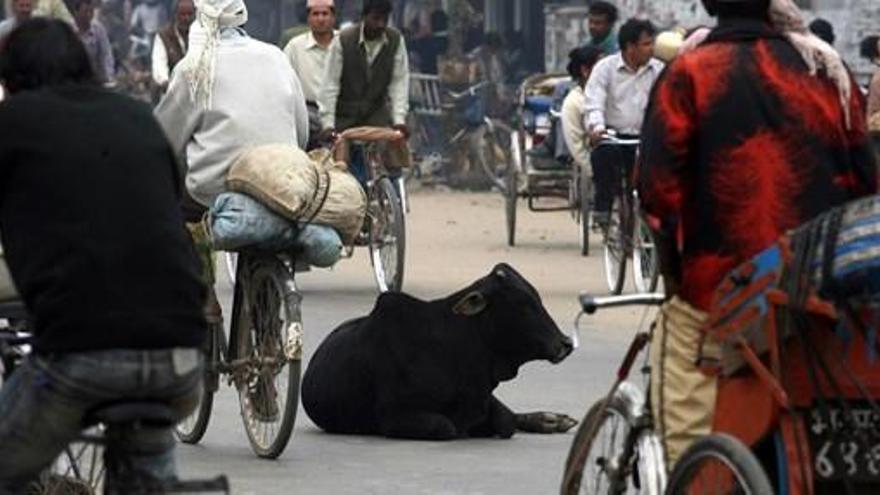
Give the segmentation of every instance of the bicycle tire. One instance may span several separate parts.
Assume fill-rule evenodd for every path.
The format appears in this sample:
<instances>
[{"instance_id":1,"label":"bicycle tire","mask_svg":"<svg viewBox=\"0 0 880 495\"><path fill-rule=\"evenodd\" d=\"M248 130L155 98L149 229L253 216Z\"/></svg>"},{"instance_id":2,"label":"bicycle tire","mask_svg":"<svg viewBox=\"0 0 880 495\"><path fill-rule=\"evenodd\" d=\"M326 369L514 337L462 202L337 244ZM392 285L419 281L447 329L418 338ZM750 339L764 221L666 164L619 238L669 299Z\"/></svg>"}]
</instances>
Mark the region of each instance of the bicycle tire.
<instances>
[{"instance_id":1,"label":"bicycle tire","mask_svg":"<svg viewBox=\"0 0 880 495\"><path fill-rule=\"evenodd\" d=\"M634 223L632 268L634 285L637 291L641 293L648 293L656 291L659 283L659 263L658 256L652 235L649 228L642 218L637 218Z\"/></svg>"},{"instance_id":2,"label":"bicycle tire","mask_svg":"<svg viewBox=\"0 0 880 495\"><path fill-rule=\"evenodd\" d=\"M665 483L665 469L663 463L662 446L654 433L648 429L636 427L637 419L631 416L631 411L640 404L632 404L625 394L616 395L605 405L605 399L601 399L592 405L581 422L567 456L560 494L565 495L584 493L592 495L626 493L661 494ZM625 449L631 450L626 461L628 470L635 470L636 476L626 470L605 471L607 458L590 456L596 445L596 440L603 431L602 425L596 425L597 421L605 422L612 417L617 418L624 423L626 429L615 452L605 455L616 459L611 463L619 463L619 456L627 455ZM590 463L601 469L598 475L584 476L586 468ZM606 489L601 489L601 482L606 476L615 477L607 479ZM592 481L596 486L585 486L583 481Z\"/></svg>"},{"instance_id":3,"label":"bicycle tire","mask_svg":"<svg viewBox=\"0 0 880 495\"><path fill-rule=\"evenodd\" d=\"M235 323L237 327L236 357L244 363L244 371L236 370L241 415L245 430L253 451L261 458L274 459L280 456L287 446L291 437L297 413L301 372L302 330L299 295L292 287L292 275L279 259L272 257L265 257L257 260L250 261L241 309ZM285 375L287 379L286 386L275 386L274 380ZM284 390L285 398L280 402L277 397L279 389Z\"/></svg>"},{"instance_id":4,"label":"bicycle tire","mask_svg":"<svg viewBox=\"0 0 880 495\"><path fill-rule=\"evenodd\" d=\"M498 172L499 168L497 162L499 149L504 153L503 149L495 131L490 130L485 124L480 148L477 154L480 166L485 175L492 185L500 190L505 195L508 185L505 177L506 173L499 176ZM509 159L505 156L502 160L509 163ZM505 171L510 167L505 167Z\"/></svg>"},{"instance_id":5,"label":"bicycle tire","mask_svg":"<svg viewBox=\"0 0 880 495\"><path fill-rule=\"evenodd\" d=\"M371 222L379 222L378 226L374 223L369 226L369 243L370 257L377 285L380 292L398 292L402 290L404 277L406 236L405 218L402 209L401 202L395 187L389 178L383 177L376 182L373 192Z\"/></svg>"},{"instance_id":6,"label":"bicycle tire","mask_svg":"<svg viewBox=\"0 0 880 495\"><path fill-rule=\"evenodd\" d=\"M175 425L175 434L181 442L192 445L197 444L201 441L207 430L212 412L214 395L216 389L211 382L216 379L210 375L217 372L210 369L219 363L220 355L219 344L216 339L218 330L215 326L209 326L209 342L210 356L206 356L203 385L199 400L195 410L188 416ZM223 331L221 322L219 332Z\"/></svg>"},{"instance_id":7,"label":"bicycle tire","mask_svg":"<svg viewBox=\"0 0 880 495\"><path fill-rule=\"evenodd\" d=\"M579 195L578 200L581 253L582 256L589 256L590 250L590 235L591 227L590 223L591 205L591 180L588 175L585 167L581 167L577 178Z\"/></svg>"},{"instance_id":8,"label":"bicycle tire","mask_svg":"<svg viewBox=\"0 0 880 495\"><path fill-rule=\"evenodd\" d=\"M744 495L761 495L774 493L769 478L758 460L748 447L736 438L726 434L712 434L698 440L685 452L673 470L667 490L668 495L683 495L693 493L711 495L715 493L740 493ZM729 470L740 491L731 486L715 484L719 491L707 491L705 485L696 484L695 477L713 471L707 463L713 460ZM716 481L723 481L716 473L711 473Z\"/></svg>"},{"instance_id":9,"label":"bicycle tire","mask_svg":"<svg viewBox=\"0 0 880 495\"><path fill-rule=\"evenodd\" d=\"M607 285L611 294L616 295L622 293L625 285L626 267L629 255L628 245L630 214L629 202L625 194L620 194L615 197L605 234L604 245L604 268Z\"/></svg>"}]
</instances>

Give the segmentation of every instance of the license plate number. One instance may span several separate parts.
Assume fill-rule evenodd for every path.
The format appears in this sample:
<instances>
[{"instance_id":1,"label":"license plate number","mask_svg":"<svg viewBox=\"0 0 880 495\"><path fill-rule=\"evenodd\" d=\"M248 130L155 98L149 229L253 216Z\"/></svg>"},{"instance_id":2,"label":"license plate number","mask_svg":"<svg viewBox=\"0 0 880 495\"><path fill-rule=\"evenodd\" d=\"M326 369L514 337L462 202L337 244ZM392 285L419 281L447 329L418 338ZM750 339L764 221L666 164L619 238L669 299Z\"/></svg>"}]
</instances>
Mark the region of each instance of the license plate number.
<instances>
[{"instance_id":1,"label":"license plate number","mask_svg":"<svg viewBox=\"0 0 880 495\"><path fill-rule=\"evenodd\" d=\"M880 415L868 407L852 407L852 421L847 421L847 414L841 409L831 408L826 415L816 409L809 411L809 436L814 459L814 472L817 479L830 480L845 478L855 480L880 481Z\"/></svg>"}]
</instances>

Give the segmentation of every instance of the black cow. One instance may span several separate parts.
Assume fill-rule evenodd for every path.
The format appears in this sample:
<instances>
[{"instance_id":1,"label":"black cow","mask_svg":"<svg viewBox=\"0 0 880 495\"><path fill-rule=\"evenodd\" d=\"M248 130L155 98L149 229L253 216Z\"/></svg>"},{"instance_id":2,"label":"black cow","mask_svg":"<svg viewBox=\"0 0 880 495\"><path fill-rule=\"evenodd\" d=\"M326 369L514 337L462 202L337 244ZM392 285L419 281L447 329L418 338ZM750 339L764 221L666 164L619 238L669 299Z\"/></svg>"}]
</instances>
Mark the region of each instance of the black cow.
<instances>
[{"instance_id":1,"label":"black cow","mask_svg":"<svg viewBox=\"0 0 880 495\"><path fill-rule=\"evenodd\" d=\"M369 316L346 322L332 332L317 349L308 366L302 384L302 402L309 417L326 432L349 434L381 434L389 437L434 440L442 440L466 437L511 437L517 428L541 432L566 431L577 423L567 416L548 413L516 415L492 394L499 382L513 379L523 363L535 360L561 361L572 352L572 341L562 334L543 306L539 294L519 273L506 264L499 264L489 274L465 289L447 298L428 302L400 293L382 293Z\"/></svg>"}]
</instances>

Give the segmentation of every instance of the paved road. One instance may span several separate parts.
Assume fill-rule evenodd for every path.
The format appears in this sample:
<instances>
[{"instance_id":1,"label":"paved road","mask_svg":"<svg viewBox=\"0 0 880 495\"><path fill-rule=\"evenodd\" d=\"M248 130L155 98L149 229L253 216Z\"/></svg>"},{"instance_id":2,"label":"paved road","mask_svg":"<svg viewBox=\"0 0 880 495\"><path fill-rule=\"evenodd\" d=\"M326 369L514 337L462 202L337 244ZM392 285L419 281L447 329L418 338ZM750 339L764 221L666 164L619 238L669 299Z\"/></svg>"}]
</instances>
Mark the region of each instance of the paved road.
<instances>
[{"instance_id":1,"label":"paved road","mask_svg":"<svg viewBox=\"0 0 880 495\"><path fill-rule=\"evenodd\" d=\"M394 441L381 438L327 435L314 426L300 407L292 442L279 461L261 461L251 453L239 416L237 398L228 386L217 397L209 430L200 446L180 446L179 455L186 476L200 476L223 472L229 476L236 494L373 494L532 494L556 492L573 433L553 435L517 435L509 440L464 440L449 442ZM508 248L505 243L503 207L500 195L419 191L412 195L412 211L408 218L408 253L405 286L408 293L425 298L441 297L486 274L499 261L511 263L539 289L550 312L562 330L570 334L577 311L576 296L581 290L605 291L598 245L589 259L579 256L577 226L567 213L525 213L521 202L517 248ZM579 418L609 385L615 367L645 311L625 308L585 319L581 347L562 364L531 363L523 367L515 380L501 385L496 392L505 403L517 411L548 410L562 412ZM301 274L298 282L304 294L304 323L306 330L306 359L326 335L343 320L369 312L376 296L368 259L363 250L331 270ZM220 282L220 297L227 304L231 296L226 280Z\"/></svg>"}]
</instances>

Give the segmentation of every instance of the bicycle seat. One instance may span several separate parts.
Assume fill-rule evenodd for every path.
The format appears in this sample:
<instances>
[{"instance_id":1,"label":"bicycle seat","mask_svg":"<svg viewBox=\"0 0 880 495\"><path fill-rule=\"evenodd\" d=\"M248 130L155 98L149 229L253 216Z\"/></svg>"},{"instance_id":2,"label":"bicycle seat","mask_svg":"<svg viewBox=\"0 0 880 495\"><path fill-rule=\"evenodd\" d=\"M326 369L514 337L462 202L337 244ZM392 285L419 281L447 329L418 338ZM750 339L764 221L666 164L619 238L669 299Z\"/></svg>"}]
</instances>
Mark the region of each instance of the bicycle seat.
<instances>
[{"instance_id":1,"label":"bicycle seat","mask_svg":"<svg viewBox=\"0 0 880 495\"><path fill-rule=\"evenodd\" d=\"M177 421L177 415L172 408L163 402L153 401L127 401L101 405L88 412L83 422L87 426L98 424L112 424L139 423L154 426L173 426Z\"/></svg>"}]
</instances>

